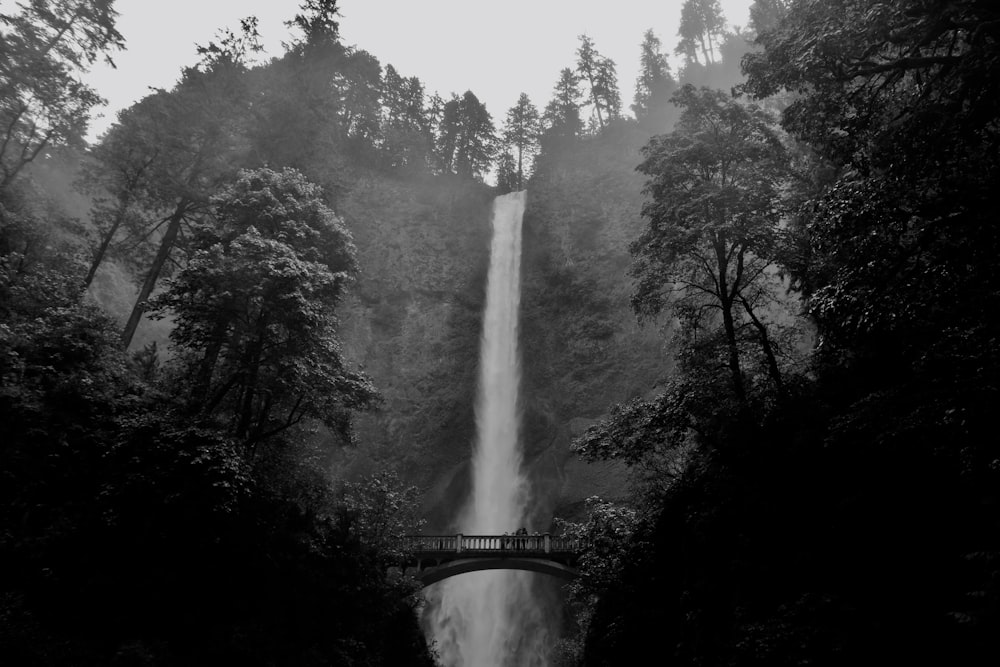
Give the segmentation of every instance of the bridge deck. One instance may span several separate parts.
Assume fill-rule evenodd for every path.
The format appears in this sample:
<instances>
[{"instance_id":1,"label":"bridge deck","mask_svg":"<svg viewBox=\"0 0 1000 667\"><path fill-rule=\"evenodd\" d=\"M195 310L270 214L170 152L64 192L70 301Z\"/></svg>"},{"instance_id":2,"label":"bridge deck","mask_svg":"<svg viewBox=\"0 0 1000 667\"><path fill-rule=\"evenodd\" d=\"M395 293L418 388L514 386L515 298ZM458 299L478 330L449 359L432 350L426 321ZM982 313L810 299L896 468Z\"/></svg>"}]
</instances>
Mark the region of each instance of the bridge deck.
<instances>
[{"instance_id":1,"label":"bridge deck","mask_svg":"<svg viewBox=\"0 0 1000 667\"><path fill-rule=\"evenodd\" d=\"M562 576L576 576L575 566L582 546L577 540L545 534L525 535L413 535L406 538L410 554L403 568L415 567L421 580L428 584L456 574L483 569L524 569Z\"/></svg>"},{"instance_id":2,"label":"bridge deck","mask_svg":"<svg viewBox=\"0 0 1000 667\"><path fill-rule=\"evenodd\" d=\"M494 557L505 554L517 555L523 557L536 557L551 558L560 556L567 557L575 557L579 552L581 546L577 540L545 534L525 535L459 535L415 535L406 537L409 550L418 558L455 558Z\"/></svg>"}]
</instances>

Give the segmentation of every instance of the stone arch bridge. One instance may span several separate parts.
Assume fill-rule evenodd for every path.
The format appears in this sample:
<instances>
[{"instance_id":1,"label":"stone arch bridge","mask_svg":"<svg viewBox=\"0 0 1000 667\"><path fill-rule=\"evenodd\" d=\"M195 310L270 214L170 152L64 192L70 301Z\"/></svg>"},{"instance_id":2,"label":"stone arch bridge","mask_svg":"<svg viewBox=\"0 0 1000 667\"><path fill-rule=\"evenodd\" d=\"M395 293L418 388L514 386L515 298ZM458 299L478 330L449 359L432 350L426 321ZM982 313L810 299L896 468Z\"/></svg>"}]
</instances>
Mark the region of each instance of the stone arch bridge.
<instances>
[{"instance_id":1,"label":"stone arch bridge","mask_svg":"<svg viewBox=\"0 0 1000 667\"><path fill-rule=\"evenodd\" d=\"M546 534L529 535L414 535L406 537L410 558L403 564L404 570L416 569L415 576L425 587L449 577L468 572L495 569L514 569L538 572L567 579L578 577L577 563L582 546L578 540Z\"/></svg>"}]
</instances>

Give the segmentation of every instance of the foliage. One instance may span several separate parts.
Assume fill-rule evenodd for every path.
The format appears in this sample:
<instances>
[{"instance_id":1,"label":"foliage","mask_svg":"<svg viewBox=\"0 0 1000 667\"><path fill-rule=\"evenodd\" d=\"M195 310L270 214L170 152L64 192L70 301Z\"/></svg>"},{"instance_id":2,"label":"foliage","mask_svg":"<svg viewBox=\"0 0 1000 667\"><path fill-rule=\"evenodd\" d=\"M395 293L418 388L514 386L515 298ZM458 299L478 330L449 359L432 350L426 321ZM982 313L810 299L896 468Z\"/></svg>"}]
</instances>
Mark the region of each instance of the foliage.
<instances>
[{"instance_id":1,"label":"foliage","mask_svg":"<svg viewBox=\"0 0 1000 667\"><path fill-rule=\"evenodd\" d=\"M784 125L841 170L837 184L812 202L802 216L810 242L811 266L798 274L806 291L815 294L813 310L826 326L829 336L879 338L921 319L924 342L960 312L977 313L996 297L986 270L998 238L987 214L997 163L996 99L989 91L995 89L997 40L990 27L997 13L976 2L957 2L945 17L927 5L908 10L896 2L873 8L845 1L834 6L795 5L777 29L759 37L767 51L747 57L748 89L761 96L781 87L804 92L784 111ZM806 46L801 31L822 29L823 43ZM838 55L830 60L817 59L818 48ZM978 266L975 276L960 267ZM835 35L824 27L842 25Z\"/></svg>"},{"instance_id":2,"label":"foliage","mask_svg":"<svg viewBox=\"0 0 1000 667\"><path fill-rule=\"evenodd\" d=\"M763 257L783 264L815 319L821 343L805 373L789 374L783 401L751 405L757 421L732 420L732 408L705 408L716 399L722 356L688 340L676 380L705 393L689 403L692 443L687 467L645 498L654 518L636 535L649 547L628 560L589 613L583 665L608 665L640 661L652 650L672 662L709 665L767 665L931 662L990 665L999 649L992 628L997 624L996 447L988 435L999 387L997 347L996 230L988 211L997 164L997 10L984 2L799 2L755 2L753 17L761 50L746 56L747 90L759 96L785 93L782 126L803 143L792 147L792 180L773 190L784 198L785 226L766 232ZM641 459L670 444L673 403L668 395L614 409L613 419L587 432L577 445L589 456ZM673 164L646 162L653 175L665 174L663 200L675 204L653 212L677 218L684 190L669 187ZM661 237L656 251L684 251L681 234ZM755 178L769 178L766 160ZM662 307L652 292L646 306Z\"/></svg>"},{"instance_id":3,"label":"foliage","mask_svg":"<svg viewBox=\"0 0 1000 667\"><path fill-rule=\"evenodd\" d=\"M101 244L106 251L122 221L131 219L133 245L159 232L153 257L140 271L145 276L122 335L124 347L129 345L161 274L183 238L182 230L195 224L208 208L210 198L247 155L241 131L246 121L245 103L248 92L243 79L244 65L219 52L207 60L203 69L193 68L185 70L179 83L170 91L158 90L119 114L119 122L110 129L95 152L98 164L89 174L89 188L99 195L103 189L110 196L112 215L110 223L100 221L110 206L99 201L94 214L103 233ZM105 254L95 253L92 272Z\"/></svg>"},{"instance_id":4,"label":"foliage","mask_svg":"<svg viewBox=\"0 0 1000 667\"><path fill-rule=\"evenodd\" d=\"M698 62L698 47L702 54L702 66L716 63L716 49L721 43L724 37L726 24L719 0L686 0L682 6L678 35L681 39L675 49L675 54L684 56L688 62Z\"/></svg>"},{"instance_id":5,"label":"foliage","mask_svg":"<svg viewBox=\"0 0 1000 667\"><path fill-rule=\"evenodd\" d=\"M388 166L393 169L414 168L426 168L432 163L433 136L429 120L424 108L424 86L417 77L402 78L392 65L387 65L383 76L381 97L383 114L381 126L382 144L381 149Z\"/></svg>"},{"instance_id":6,"label":"foliage","mask_svg":"<svg viewBox=\"0 0 1000 667\"><path fill-rule=\"evenodd\" d=\"M583 123L580 115L581 101L581 93L579 89L580 78L570 68L563 68L560 73L560 77L555 86L552 98L546 107L543 116L545 128L541 141L543 148L546 143L564 143L577 137L583 129Z\"/></svg>"},{"instance_id":7,"label":"foliage","mask_svg":"<svg viewBox=\"0 0 1000 667\"><path fill-rule=\"evenodd\" d=\"M336 19L339 15L338 0L304 0L300 6L300 13L296 14L286 25L297 28L302 32L302 42L298 45L308 48L315 48L337 42L339 38L339 23Z\"/></svg>"},{"instance_id":8,"label":"foliage","mask_svg":"<svg viewBox=\"0 0 1000 667\"><path fill-rule=\"evenodd\" d=\"M496 138L492 118L486 108L471 91L466 91L461 98L454 96L443 106L438 139L438 156L444 172L471 178L481 178L490 166L496 149Z\"/></svg>"},{"instance_id":9,"label":"foliage","mask_svg":"<svg viewBox=\"0 0 1000 667\"><path fill-rule=\"evenodd\" d=\"M631 466L651 457L681 447L691 440L695 427L696 400L703 398L692 387L682 382L676 382L662 392L654 400L634 399L626 403L613 406L608 417L589 429L573 442L573 450L587 461L620 459Z\"/></svg>"},{"instance_id":10,"label":"foliage","mask_svg":"<svg viewBox=\"0 0 1000 667\"><path fill-rule=\"evenodd\" d=\"M416 601L408 584L386 582L381 551L360 547L335 517L344 514L331 490L293 499L275 494L246 455L245 445L211 423L194 423L183 405L171 400L178 379L163 373L159 390L144 383L120 348L116 328L97 308L80 304L80 270L62 275L57 266L35 267L30 276L4 277L4 323L0 327L0 411L4 418L4 439L0 454L0 606L0 652L12 664L205 664L209 663L431 665L414 617ZM4 267L16 267L16 257L4 256Z\"/></svg>"},{"instance_id":11,"label":"foliage","mask_svg":"<svg viewBox=\"0 0 1000 667\"><path fill-rule=\"evenodd\" d=\"M557 525L562 535L569 538L579 540L583 547L580 553L579 568L582 576L571 585L571 594L576 597L599 595L617 582L617 575L630 557L630 550L635 546L630 544L640 521L640 515L635 509L610 502L595 496L586 499L587 519L585 523L559 521Z\"/></svg>"},{"instance_id":12,"label":"foliage","mask_svg":"<svg viewBox=\"0 0 1000 667\"><path fill-rule=\"evenodd\" d=\"M123 47L123 40L115 26L114 0L72 0L68 1L30 0L18 4L18 14L0 14L0 125L4 128L0 143L0 198L5 195L25 166L51 145L80 141L85 130L90 110L101 101L96 92L78 79L98 58Z\"/></svg>"},{"instance_id":13,"label":"foliage","mask_svg":"<svg viewBox=\"0 0 1000 667\"><path fill-rule=\"evenodd\" d=\"M364 547L376 552L380 561L384 566L397 565L403 561L407 553L407 546L403 538L408 535L419 533L424 522L419 515L420 504L419 491L416 487L405 485L396 473L384 471L355 482L346 484L344 490L344 510L351 535L357 539Z\"/></svg>"},{"instance_id":14,"label":"foliage","mask_svg":"<svg viewBox=\"0 0 1000 667\"><path fill-rule=\"evenodd\" d=\"M632 109L637 121L643 126L652 130L662 130L667 128L669 116L668 102L677 85L672 75L669 63L661 50L662 43L651 29L645 32L641 48L640 73L636 81L636 87Z\"/></svg>"},{"instance_id":15,"label":"foliage","mask_svg":"<svg viewBox=\"0 0 1000 667\"><path fill-rule=\"evenodd\" d=\"M237 181L214 199L218 226L201 234L200 248L155 304L158 311L174 315L173 342L201 357L183 372L189 377L191 407L203 416L218 419L250 448L309 417L320 419L349 438L349 410L371 406L377 395L365 376L346 369L334 331L334 310L354 265L354 250L348 231L320 199L320 191L292 169L279 172L261 169L241 172Z\"/></svg>"},{"instance_id":16,"label":"foliage","mask_svg":"<svg viewBox=\"0 0 1000 667\"><path fill-rule=\"evenodd\" d=\"M620 115L621 101L617 81L616 67L614 61L601 55L594 46L593 40L586 35L579 35L580 45L577 51L577 63L576 72L582 80L586 81L590 90L589 100L593 107L593 112L596 117L596 129L600 130Z\"/></svg>"},{"instance_id":17,"label":"foliage","mask_svg":"<svg viewBox=\"0 0 1000 667\"><path fill-rule=\"evenodd\" d=\"M504 148L504 152L516 157L516 169L513 174L513 190L520 190L524 189L527 177L530 173L532 163L538 151L541 128L539 113L526 94L521 93L516 105L508 110L501 138L501 143Z\"/></svg>"},{"instance_id":18,"label":"foliage","mask_svg":"<svg viewBox=\"0 0 1000 667\"><path fill-rule=\"evenodd\" d=\"M749 9L749 28L754 34L758 36L775 28L783 17L787 11L789 3L787 0L754 0Z\"/></svg>"},{"instance_id":19,"label":"foliage","mask_svg":"<svg viewBox=\"0 0 1000 667\"><path fill-rule=\"evenodd\" d=\"M742 331L752 327L768 365L770 377L780 392L782 381L770 332L760 312L776 296L767 282L776 239L779 216L779 186L785 170L785 153L764 111L728 98L726 93L684 85L672 99L683 111L674 132L653 138L643 151L645 161L637 168L650 177L645 190L649 198L642 210L650 224L630 248L635 259L631 272L637 284L631 303L640 317L653 318L670 305L675 310L692 342L717 342L725 349L724 358L731 374L733 393L741 403L747 400L744 373ZM721 324L721 336L712 333Z\"/></svg>"},{"instance_id":20,"label":"foliage","mask_svg":"<svg viewBox=\"0 0 1000 667\"><path fill-rule=\"evenodd\" d=\"M614 586L618 585L620 572L628 563L635 562L643 545L632 542L642 519L634 508L606 501L595 495L586 499L587 520L581 523L556 519L556 528L563 536L577 540L583 547L579 555L578 568L581 575L570 584L567 603L573 610L575 625L572 635L560 642L556 648L561 655L558 664L581 664L584 657L585 642L580 641L590 633L595 604Z\"/></svg>"}]
</instances>

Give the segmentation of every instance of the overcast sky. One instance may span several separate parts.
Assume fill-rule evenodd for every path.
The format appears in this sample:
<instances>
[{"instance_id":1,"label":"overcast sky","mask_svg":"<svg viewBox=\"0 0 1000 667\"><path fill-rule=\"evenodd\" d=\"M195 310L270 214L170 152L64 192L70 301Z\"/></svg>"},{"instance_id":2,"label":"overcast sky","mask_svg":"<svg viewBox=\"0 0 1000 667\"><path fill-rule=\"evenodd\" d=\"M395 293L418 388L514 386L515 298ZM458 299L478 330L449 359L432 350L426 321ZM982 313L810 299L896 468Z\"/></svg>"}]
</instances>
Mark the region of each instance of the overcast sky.
<instances>
[{"instance_id":1,"label":"overcast sky","mask_svg":"<svg viewBox=\"0 0 1000 667\"><path fill-rule=\"evenodd\" d=\"M650 27L663 40L665 52L673 53L682 0L504 0L489 2L478 0L340 0L342 41L371 52L384 65L392 63L403 76L419 76L429 94L437 90L443 97L471 89L487 107L498 125L522 91L540 108L546 105L561 68L573 66L579 33L591 35L599 52L616 61L624 109L632 100L643 31ZM181 68L196 61L195 44L207 44L221 27L237 28L242 17L257 15L267 57L279 56L290 35L283 23L296 13L300 0L117 0L118 26L126 41L127 51L116 56L117 70L97 65L87 79L109 102L101 118L93 120L90 136L97 137L114 119L114 113L144 96L149 86L169 88L176 82ZM729 23L746 25L750 0L721 0Z\"/></svg>"}]
</instances>

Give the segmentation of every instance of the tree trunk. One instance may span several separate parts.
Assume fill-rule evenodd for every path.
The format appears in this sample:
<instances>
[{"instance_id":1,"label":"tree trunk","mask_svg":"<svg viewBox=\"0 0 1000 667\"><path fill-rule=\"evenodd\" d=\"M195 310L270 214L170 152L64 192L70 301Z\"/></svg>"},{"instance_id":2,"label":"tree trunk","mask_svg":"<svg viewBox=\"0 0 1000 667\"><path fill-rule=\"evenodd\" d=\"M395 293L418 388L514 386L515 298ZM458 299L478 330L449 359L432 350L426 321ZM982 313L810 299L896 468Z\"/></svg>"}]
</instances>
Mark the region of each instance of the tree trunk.
<instances>
[{"instance_id":1,"label":"tree trunk","mask_svg":"<svg viewBox=\"0 0 1000 667\"><path fill-rule=\"evenodd\" d=\"M597 92L593 73L588 70L587 75L591 90L591 98L594 104L599 123L599 128L603 130L604 124L604 120L601 111L601 103L600 98Z\"/></svg>"},{"instance_id":2,"label":"tree trunk","mask_svg":"<svg viewBox=\"0 0 1000 667\"><path fill-rule=\"evenodd\" d=\"M264 347L264 341L267 325L267 318L266 313L261 313L257 325L257 332L247 356L248 365L245 371L244 391L241 397L240 412L235 436L243 440L249 434L253 417L253 403L257 390L257 385L262 352Z\"/></svg>"},{"instance_id":3,"label":"tree trunk","mask_svg":"<svg viewBox=\"0 0 1000 667\"><path fill-rule=\"evenodd\" d=\"M193 406L197 409L204 411L207 406L204 402L209 392L212 377L223 343L223 338L228 327L228 321L222 320L213 327L212 337L201 361L191 397Z\"/></svg>"},{"instance_id":4,"label":"tree trunk","mask_svg":"<svg viewBox=\"0 0 1000 667\"><path fill-rule=\"evenodd\" d=\"M137 328L142 315L145 311L146 303L156 284L161 270L167 259L179 233L183 217L188 207L188 200L182 200L177 206L169 220L169 224L160 244L157 254L143 284L122 334L122 343L124 348L128 349Z\"/></svg>"},{"instance_id":5,"label":"tree trunk","mask_svg":"<svg viewBox=\"0 0 1000 667\"><path fill-rule=\"evenodd\" d=\"M745 299L741 298L741 301L744 308L758 332L760 341L767 363L769 375L774 383L779 396L786 397L786 391L776 359L773 348L770 342L768 332L765 324L757 318L750 305Z\"/></svg>"},{"instance_id":6,"label":"tree trunk","mask_svg":"<svg viewBox=\"0 0 1000 667\"><path fill-rule=\"evenodd\" d=\"M126 198L119 210L111 227L106 234L102 237L100 245L93 258L86 277L84 281L84 290L88 289L91 284L111 242L125 218L126 213L128 206L128 199Z\"/></svg>"},{"instance_id":7,"label":"tree trunk","mask_svg":"<svg viewBox=\"0 0 1000 667\"><path fill-rule=\"evenodd\" d=\"M519 191L523 189L523 145L518 145L518 170L517 175L518 189Z\"/></svg>"},{"instance_id":8,"label":"tree trunk","mask_svg":"<svg viewBox=\"0 0 1000 667\"><path fill-rule=\"evenodd\" d=\"M702 51L706 66L713 62L711 58L705 42L705 35L699 35L699 39L701 46Z\"/></svg>"},{"instance_id":9,"label":"tree trunk","mask_svg":"<svg viewBox=\"0 0 1000 667\"><path fill-rule=\"evenodd\" d=\"M723 315L723 321L729 353L729 359L728 363L732 377L734 392L742 405L746 407L746 395L739 358L739 352L735 324L732 311L734 299L729 293L730 289L727 282L728 262L725 244L720 238L714 242L718 269L718 281L720 304Z\"/></svg>"}]
</instances>

